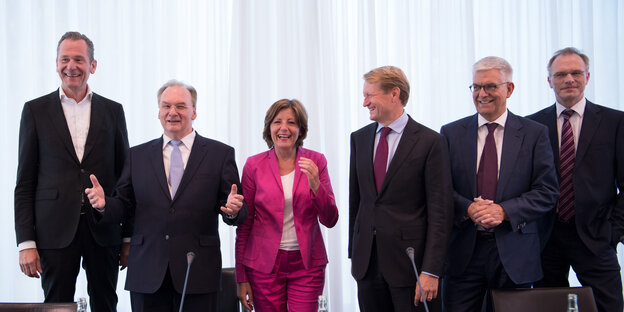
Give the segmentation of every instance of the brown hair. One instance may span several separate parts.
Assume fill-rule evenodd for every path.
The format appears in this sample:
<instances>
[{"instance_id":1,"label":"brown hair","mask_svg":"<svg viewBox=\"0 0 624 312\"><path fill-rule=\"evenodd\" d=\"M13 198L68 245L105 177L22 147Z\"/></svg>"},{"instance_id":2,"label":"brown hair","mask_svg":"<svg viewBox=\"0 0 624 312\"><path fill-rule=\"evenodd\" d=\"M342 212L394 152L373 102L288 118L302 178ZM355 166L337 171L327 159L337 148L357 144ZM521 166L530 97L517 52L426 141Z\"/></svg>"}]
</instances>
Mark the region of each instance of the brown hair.
<instances>
[{"instance_id":1,"label":"brown hair","mask_svg":"<svg viewBox=\"0 0 624 312\"><path fill-rule=\"evenodd\" d=\"M368 83L379 83L380 89L386 93L395 87L400 88L400 93L399 97L403 106L405 107L409 99L410 87L407 77L401 69L393 66L384 66L372 70L364 74L363 78Z\"/></svg>"},{"instance_id":2,"label":"brown hair","mask_svg":"<svg viewBox=\"0 0 624 312\"><path fill-rule=\"evenodd\" d=\"M563 55L578 55L584 61L585 65L585 72L589 72L589 57L576 48L572 47L566 47L568 48L561 49L555 52L553 56L551 58L548 63L547 68L549 75L551 74L550 70L553 63L558 56Z\"/></svg>"},{"instance_id":3,"label":"brown hair","mask_svg":"<svg viewBox=\"0 0 624 312\"><path fill-rule=\"evenodd\" d=\"M72 31L68 31L62 36L58 42L57 47L57 59L58 57L58 53L60 46L61 43L65 40L72 40L76 41L80 40L84 40L87 45L88 49L89 60L91 63L94 59L94 45L92 41L85 35L78 32Z\"/></svg>"},{"instance_id":4,"label":"brown hair","mask_svg":"<svg viewBox=\"0 0 624 312\"><path fill-rule=\"evenodd\" d=\"M292 109L295 116L296 123L299 128L299 135L295 143L295 147L299 147L303 145L303 140L306 138L308 129L308 118L306 110L300 101L295 99L281 99L272 104L270 108L267 110L264 122L263 138L267 144L269 148L273 148L274 144L271 137L270 127L272 122L279 113L280 112L285 109Z\"/></svg>"}]
</instances>

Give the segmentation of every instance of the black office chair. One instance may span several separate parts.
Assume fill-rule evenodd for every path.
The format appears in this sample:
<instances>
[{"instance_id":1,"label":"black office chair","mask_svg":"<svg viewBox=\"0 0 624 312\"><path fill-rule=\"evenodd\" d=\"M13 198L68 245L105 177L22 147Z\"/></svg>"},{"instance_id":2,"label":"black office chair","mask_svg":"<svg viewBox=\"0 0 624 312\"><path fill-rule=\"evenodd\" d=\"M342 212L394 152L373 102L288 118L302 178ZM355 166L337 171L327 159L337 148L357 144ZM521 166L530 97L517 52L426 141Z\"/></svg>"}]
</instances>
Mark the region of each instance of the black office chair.
<instances>
[{"instance_id":1,"label":"black office chair","mask_svg":"<svg viewBox=\"0 0 624 312\"><path fill-rule=\"evenodd\" d=\"M588 312L598 312L591 287L562 287L560 288L544 288L516 289L506 290L500 289L491 291L492 302L495 312L527 312L525 311L538 312L567 311L568 294L577 294L579 311Z\"/></svg>"},{"instance_id":2,"label":"black office chair","mask_svg":"<svg viewBox=\"0 0 624 312\"><path fill-rule=\"evenodd\" d=\"M77 303L0 303L0 311L31 312L77 312Z\"/></svg>"},{"instance_id":3,"label":"black office chair","mask_svg":"<svg viewBox=\"0 0 624 312\"><path fill-rule=\"evenodd\" d=\"M249 312L240 303L237 296L237 285L235 275L235 268L223 268L221 278L221 290L218 297L218 311L223 312Z\"/></svg>"}]
</instances>

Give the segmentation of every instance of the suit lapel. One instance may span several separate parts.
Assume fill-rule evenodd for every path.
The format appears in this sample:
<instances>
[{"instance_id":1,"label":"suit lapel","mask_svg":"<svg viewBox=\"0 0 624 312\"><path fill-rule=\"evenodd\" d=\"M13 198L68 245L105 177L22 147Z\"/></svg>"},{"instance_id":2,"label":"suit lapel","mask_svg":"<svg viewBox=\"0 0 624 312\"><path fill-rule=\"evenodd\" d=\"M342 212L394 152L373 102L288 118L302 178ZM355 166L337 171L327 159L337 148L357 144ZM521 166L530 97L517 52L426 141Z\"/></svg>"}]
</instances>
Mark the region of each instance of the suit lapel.
<instances>
[{"instance_id":1,"label":"suit lapel","mask_svg":"<svg viewBox=\"0 0 624 312\"><path fill-rule=\"evenodd\" d=\"M157 181L160 186L162 191L166 194L167 198L171 198L171 196L165 172L163 158L163 139L162 136L159 140L155 140L152 145L149 149L149 154L151 159L151 163L154 169Z\"/></svg>"},{"instance_id":2,"label":"suit lapel","mask_svg":"<svg viewBox=\"0 0 624 312\"><path fill-rule=\"evenodd\" d=\"M179 186L173 199L174 200L179 197L184 190L187 185L192 181L195 174L198 170L200 165L204 159L208 152L207 141L202 137L201 137L197 132L186 167Z\"/></svg>"},{"instance_id":3,"label":"suit lapel","mask_svg":"<svg viewBox=\"0 0 624 312\"><path fill-rule=\"evenodd\" d=\"M594 105L591 102L587 101L583 117L580 134L579 136L577 150L575 158L575 163L580 163L587 151L591 141L600 123L601 118L600 113L600 107Z\"/></svg>"},{"instance_id":4,"label":"suit lapel","mask_svg":"<svg viewBox=\"0 0 624 312\"><path fill-rule=\"evenodd\" d=\"M64 114L59 96L59 92L57 89L57 92L53 92L50 96L51 96L51 104L48 108L48 112L52 123L59 136L60 140L62 141L68 152L76 163L80 163L77 157L73 144L65 116Z\"/></svg>"},{"instance_id":5,"label":"suit lapel","mask_svg":"<svg viewBox=\"0 0 624 312\"><path fill-rule=\"evenodd\" d=\"M278 161L274 148L272 148L269 152L269 156L268 158L271 174L275 180L280 189L280 190L283 194L283 189L282 184Z\"/></svg>"},{"instance_id":6,"label":"suit lapel","mask_svg":"<svg viewBox=\"0 0 624 312\"><path fill-rule=\"evenodd\" d=\"M89 130L87 136L83 158L86 159L88 155L93 148L96 144L98 136L101 133L105 130L103 125L102 118L97 118L100 116L104 116L104 106L99 96L93 93L91 102L90 123Z\"/></svg>"},{"instance_id":7,"label":"suit lapel","mask_svg":"<svg viewBox=\"0 0 624 312\"><path fill-rule=\"evenodd\" d=\"M465 169L472 174L469 180L470 186L470 190L475 198L477 194L477 188L476 165L479 160L477 160L477 148L478 116L476 113L473 118L469 119L469 121L463 125L466 138L461 142L465 145L459 150L467 151L467 157L460 157L463 163L461 167Z\"/></svg>"},{"instance_id":8,"label":"suit lapel","mask_svg":"<svg viewBox=\"0 0 624 312\"><path fill-rule=\"evenodd\" d=\"M557 171L559 171L559 136L557 126L557 121L558 117L556 113L556 106L552 105L549 109L544 112L543 120L542 120L544 124L548 127L548 133L554 157L555 165Z\"/></svg>"},{"instance_id":9,"label":"suit lapel","mask_svg":"<svg viewBox=\"0 0 624 312\"><path fill-rule=\"evenodd\" d=\"M303 152L302 148L298 148L296 157L294 178L292 191L293 199L293 207L295 206L294 203L295 198L294 194L296 194L296 190L301 180L305 179L307 183L307 177L303 172L302 173L298 164L301 157L306 157L306 155L301 155L304 153Z\"/></svg>"},{"instance_id":10,"label":"suit lapel","mask_svg":"<svg viewBox=\"0 0 624 312\"><path fill-rule=\"evenodd\" d=\"M378 125L376 122L369 125L362 133L358 138L359 143L357 144L361 146L361 150L358 151L358 155L356 155L358 162L362 164L363 169L364 177L362 177L364 183L368 186L371 193L377 193L374 175L374 170L373 166L374 158L374 146L376 131Z\"/></svg>"},{"instance_id":11,"label":"suit lapel","mask_svg":"<svg viewBox=\"0 0 624 312\"><path fill-rule=\"evenodd\" d=\"M380 195L384 191L387 185L394 175L396 175L406 158L416 146L418 141L418 134L419 128L415 121L409 117L408 121L405 127L394 155L390 162L382 185Z\"/></svg>"},{"instance_id":12,"label":"suit lapel","mask_svg":"<svg viewBox=\"0 0 624 312\"><path fill-rule=\"evenodd\" d=\"M502 195L506 185L509 181L513 179L512 174L513 170L523 139L523 135L521 131L522 125L519 120L518 117L510 112L509 111L504 131L501 160L496 196L496 202L500 201Z\"/></svg>"}]
</instances>

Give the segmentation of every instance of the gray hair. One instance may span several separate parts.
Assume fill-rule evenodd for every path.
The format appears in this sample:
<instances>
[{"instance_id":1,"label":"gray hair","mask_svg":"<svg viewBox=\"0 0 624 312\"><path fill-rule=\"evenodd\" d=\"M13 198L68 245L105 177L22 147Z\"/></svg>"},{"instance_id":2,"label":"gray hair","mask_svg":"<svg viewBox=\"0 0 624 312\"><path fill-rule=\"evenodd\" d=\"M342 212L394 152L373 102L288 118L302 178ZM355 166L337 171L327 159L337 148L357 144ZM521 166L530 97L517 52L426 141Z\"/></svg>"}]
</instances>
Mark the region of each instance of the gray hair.
<instances>
[{"instance_id":1,"label":"gray hair","mask_svg":"<svg viewBox=\"0 0 624 312\"><path fill-rule=\"evenodd\" d=\"M168 81L158 90L157 95L158 103L160 103L160 99L162 94L167 88L175 86L179 86L184 88L188 90L190 92L192 101L192 106L196 108L197 97L197 93L196 89L192 86L188 84L178 80L174 79Z\"/></svg>"},{"instance_id":2,"label":"gray hair","mask_svg":"<svg viewBox=\"0 0 624 312\"><path fill-rule=\"evenodd\" d=\"M492 56L482 58L473 65L473 75L479 71L485 71L495 69L499 70L503 74L503 79L509 82L512 80L513 70L510 64L504 59L500 57Z\"/></svg>"}]
</instances>

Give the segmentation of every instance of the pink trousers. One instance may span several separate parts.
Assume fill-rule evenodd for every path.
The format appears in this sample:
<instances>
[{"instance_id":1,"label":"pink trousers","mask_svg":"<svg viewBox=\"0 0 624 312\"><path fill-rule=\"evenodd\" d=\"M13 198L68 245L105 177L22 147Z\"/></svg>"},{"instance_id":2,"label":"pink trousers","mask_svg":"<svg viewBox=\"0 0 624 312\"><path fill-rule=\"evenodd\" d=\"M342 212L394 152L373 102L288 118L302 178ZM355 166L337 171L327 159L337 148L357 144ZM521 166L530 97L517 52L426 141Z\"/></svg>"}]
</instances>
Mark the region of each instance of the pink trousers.
<instances>
[{"instance_id":1,"label":"pink trousers","mask_svg":"<svg viewBox=\"0 0 624 312\"><path fill-rule=\"evenodd\" d=\"M247 274L252 290L254 306L254 310L258 312L284 312L288 311L295 312L316 312L318 304L318 296L322 294L325 277L325 265L308 269L305 268L299 250L291 251L279 250L274 267L271 273L266 274L246 267Z\"/></svg>"}]
</instances>

